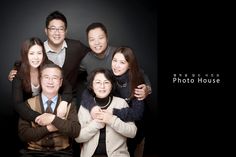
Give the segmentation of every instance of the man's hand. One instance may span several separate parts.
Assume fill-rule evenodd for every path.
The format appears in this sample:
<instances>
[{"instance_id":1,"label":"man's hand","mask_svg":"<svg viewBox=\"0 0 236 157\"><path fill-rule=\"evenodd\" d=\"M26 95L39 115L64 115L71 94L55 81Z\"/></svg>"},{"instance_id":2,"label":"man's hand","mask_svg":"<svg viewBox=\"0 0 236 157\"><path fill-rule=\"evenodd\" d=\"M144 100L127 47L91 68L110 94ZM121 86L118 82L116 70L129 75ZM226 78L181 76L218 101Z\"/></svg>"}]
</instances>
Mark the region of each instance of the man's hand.
<instances>
[{"instance_id":1,"label":"man's hand","mask_svg":"<svg viewBox=\"0 0 236 157\"><path fill-rule=\"evenodd\" d=\"M135 92L134 96L139 100L144 100L150 93L151 95L151 87L144 84L140 84L142 85L138 85L136 89L135 87Z\"/></svg>"},{"instance_id":2,"label":"man's hand","mask_svg":"<svg viewBox=\"0 0 236 157\"><path fill-rule=\"evenodd\" d=\"M11 70L8 76L8 80L11 81L12 81L16 74L17 74L17 70Z\"/></svg>"},{"instance_id":3,"label":"man's hand","mask_svg":"<svg viewBox=\"0 0 236 157\"><path fill-rule=\"evenodd\" d=\"M52 121L54 120L55 116L54 114L48 113L44 113L36 117L35 122L40 125L43 126L45 126L51 124Z\"/></svg>"}]
</instances>

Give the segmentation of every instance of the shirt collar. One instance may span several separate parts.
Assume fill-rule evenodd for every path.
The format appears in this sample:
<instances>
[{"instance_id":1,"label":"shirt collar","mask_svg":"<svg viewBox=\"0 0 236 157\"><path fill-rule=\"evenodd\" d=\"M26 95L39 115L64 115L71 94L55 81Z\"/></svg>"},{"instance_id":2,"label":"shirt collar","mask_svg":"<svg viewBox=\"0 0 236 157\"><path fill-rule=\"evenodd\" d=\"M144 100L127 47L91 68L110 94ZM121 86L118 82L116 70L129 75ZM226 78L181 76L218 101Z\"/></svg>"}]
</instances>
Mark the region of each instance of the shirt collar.
<instances>
[{"instance_id":1,"label":"shirt collar","mask_svg":"<svg viewBox=\"0 0 236 157\"><path fill-rule=\"evenodd\" d=\"M43 104L47 104L46 103L48 100L48 98L43 94L41 94ZM58 96L58 95L55 96L50 100L53 101L53 106L55 106L57 102Z\"/></svg>"},{"instance_id":2,"label":"shirt collar","mask_svg":"<svg viewBox=\"0 0 236 157\"><path fill-rule=\"evenodd\" d=\"M54 52L50 47L48 43L48 41L47 39L44 43L44 46L46 53L50 52ZM62 49L67 48L67 44L65 40L64 39L63 44L61 50L64 50Z\"/></svg>"}]
</instances>

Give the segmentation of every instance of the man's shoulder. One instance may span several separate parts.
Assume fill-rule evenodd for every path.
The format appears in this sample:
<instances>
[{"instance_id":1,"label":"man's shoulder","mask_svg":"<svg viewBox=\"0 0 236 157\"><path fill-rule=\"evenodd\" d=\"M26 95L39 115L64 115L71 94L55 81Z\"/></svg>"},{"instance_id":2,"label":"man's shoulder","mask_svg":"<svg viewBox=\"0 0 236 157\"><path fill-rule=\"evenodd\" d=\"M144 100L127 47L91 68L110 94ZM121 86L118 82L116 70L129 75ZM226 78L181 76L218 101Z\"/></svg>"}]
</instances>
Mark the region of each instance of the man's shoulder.
<instances>
[{"instance_id":1,"label":"man's shoulder","mask_svg":"<svg viewBox=\"0 0 236 157\"><path fill-rule=\"evenodd\" d=\"M37 96L35 96L31 98L27 99L27 103L26 104L30 106L32 109L36 111L37 107L37 105L40 101L40 98L38 94Z\"/></svg>"},{"instance_id":2,"label":"man's shoulder","mask_svg":"<svg viewBox=\"0 0 236 157\"><path fill-rule=\"evenodd\" d=\"M112 49L110 50L115 50L119 48L119 46L117 46L109 45L108 48Z\"/></svg>"},{"instance_id":3,"label":"man's shoulder","mask_svg":"<svg viewBox=\"0 0 236 157\"><path fill-rule=\"evenodd\" d=\"M67 38L65 38L66 43L69 44L81 44L83 43L79 40Z\"/></svg>"},{"instance_id":4,"label":"man's shoulder","mask_svg":"<svg viewBox=\"0 0 236 157\"><path fill-rule=\"evenodd\" d=\"M80 41L78 40L66 38L65 41L67 45L67 48L71 49L80 50L87 52L89 51L88 47Z\"/></svg>"},{"instance_id":5,"label":"man's shoulder","mask_svg":"<svg viewBox=\"0 0 236 157\"><path fill-rule=\"evenodd\" d=\"M39 95L34 96L32 97L27 99L27 102L31 102L34 101L39 100Z\"/></svg>"}]
</instances>

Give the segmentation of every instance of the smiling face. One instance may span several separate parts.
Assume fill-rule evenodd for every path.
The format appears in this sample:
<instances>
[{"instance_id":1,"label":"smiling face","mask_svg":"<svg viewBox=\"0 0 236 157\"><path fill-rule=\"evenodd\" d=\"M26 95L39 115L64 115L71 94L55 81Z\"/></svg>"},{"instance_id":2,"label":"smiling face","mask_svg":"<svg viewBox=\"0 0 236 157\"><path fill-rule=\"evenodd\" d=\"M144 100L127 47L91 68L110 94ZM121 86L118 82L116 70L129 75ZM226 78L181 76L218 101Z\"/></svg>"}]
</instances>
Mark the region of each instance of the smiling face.
<instances>
[{"instance_id":1,"label":"smiling face","mask_svg":"<svg viewBox=\"0 0 236 157\"><path fill-rule=\"evenodd\" d=\"M108 96L110 93L112 89L112 85L111 82L107 79L103 73L97 73L94 78L93 83L93 87L92 87L94 92L96 96L96 97L100 98L104 98Z\"/></svg>"},{"instance_id":2,"label":"smiling face","mask_svg":"<svg viewBox=\"0 0 236 157\"><path fill-rule=\"evenodd\" d=\"M49 68L46 68L42 70L41 75L41 81L42 93L46 96L51 98L55 96L58 92L60 87L61 87L63 79L62 80L62 75L60 70L58 68L54 68L53 67Z\"/></svg>"},{"instance_id":3,"label":"smiling face","mask_svg":"<svg viewBox=\"0 0 236 157\"><path fill-rule=\"evenodd\" d=\"M48 27L49 28L45 28L45 32L48 38L49 45L52 44L50 45L57 46L61 46L63 44L66 34L67 30L66 29L65 23L61 20L57 19L53 19L55 20L50 21Z\"/></svg>"},{"instance_id":4,"label":"smiling face","mask_svg":"<svg viewBox=\"0 0 236 157\"><path fill-rule=\"evenodd\" d=\"M115 76L120 76L124 74L129 68L129 64L122 53L117 52L114 56L112 60L112 70Z\"/></svg>"},{"instance_id":5,"label":"smiling face","mask_svg":"<svg viewBox=\"0 0 236 157\"><path fill-rule=\"evenodd\" d=\"M43 56L43 51L41 46L37 45L33 45L29 50L28 53L28 57L29 65L33 68L38 68L42 62Z\"/></svg>"},{"instance_id":6,"label":"smiling face","mask_svg":"<svg viewBox=\"0 0 236 157\"><path fill-rule=\"evenodd\" d=\"M102 29L98 27L99 28L91 29L88 33L88 40L89 46L92 50L94 53L99 54L103 54L106 49L108 44L108 40L106 35L104 31Z\"/></svg>"}]
</instances>

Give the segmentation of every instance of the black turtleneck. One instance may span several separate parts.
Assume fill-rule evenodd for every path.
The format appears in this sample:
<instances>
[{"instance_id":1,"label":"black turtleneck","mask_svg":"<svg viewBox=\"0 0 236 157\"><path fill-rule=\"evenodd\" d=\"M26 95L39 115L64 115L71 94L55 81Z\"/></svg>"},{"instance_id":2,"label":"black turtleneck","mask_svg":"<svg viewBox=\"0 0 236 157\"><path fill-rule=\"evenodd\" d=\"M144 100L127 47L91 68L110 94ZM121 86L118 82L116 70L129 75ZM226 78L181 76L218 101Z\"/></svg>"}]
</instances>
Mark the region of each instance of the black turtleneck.
<instances>
[{"instance_id":1,"label":"black turtleneck","mask_svg":"<svg viewBox=\"0 0 236 157\"><path fill-rule=\"evenodd\" d=\"M120 76L115 76L117 82L116 95L125 99L125 98L129 98L130 96L130 85L128 71L127 72Z\"/></svg>"},{"instance_id":2,"label":"black turtleneck","mask_svg":"<svg viewBox=\"0 0 236 157\"><path fill-rule=\"evenodd\" d=\"M108 96L104 98L100 98L94 97L95 104L102 108L103 109L107 109L109 106L112 100L112 97L110 96Z\"/></svg>"}]
</instances>

